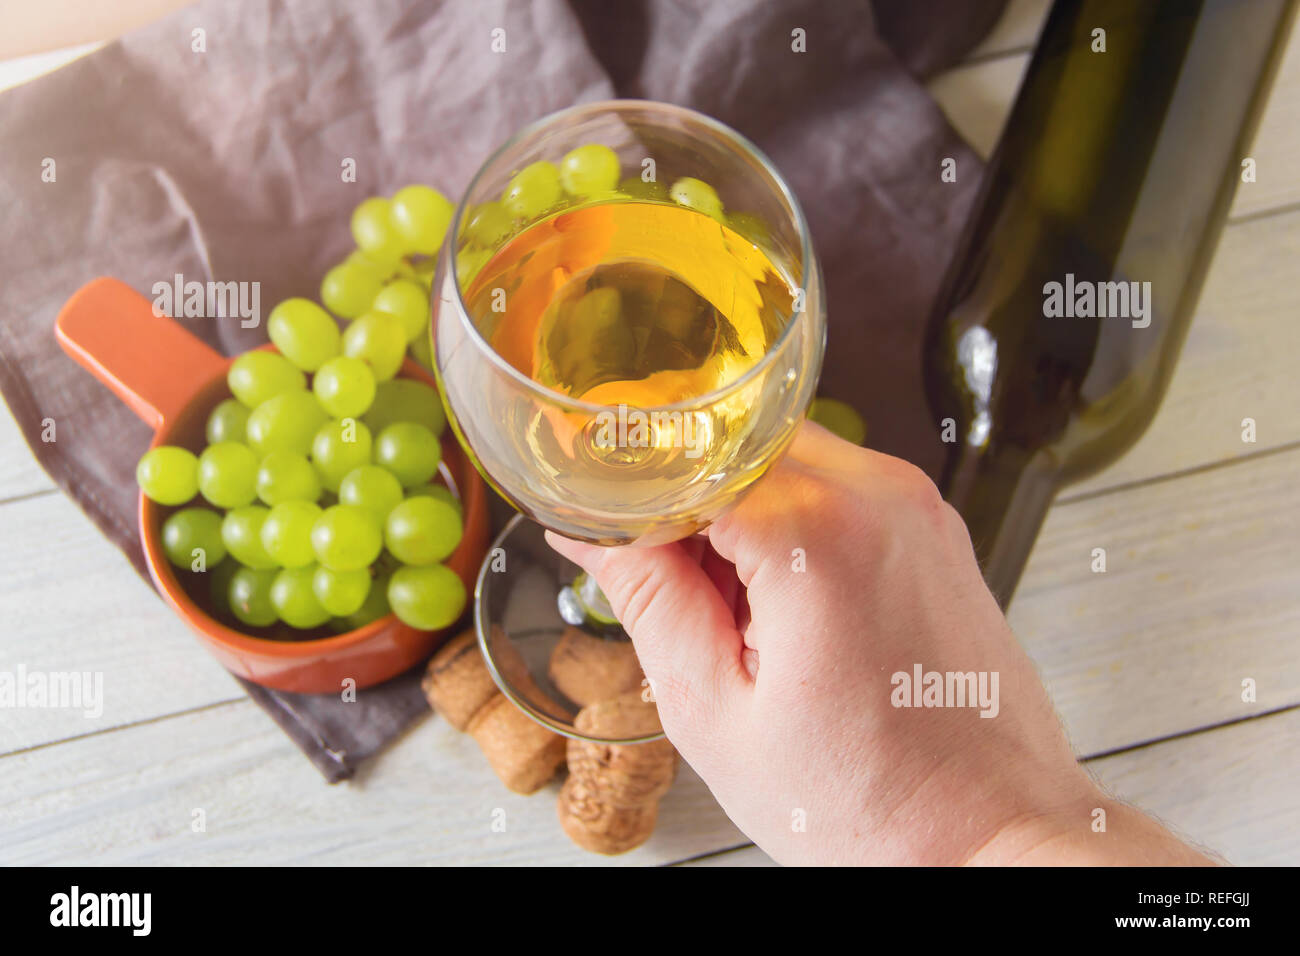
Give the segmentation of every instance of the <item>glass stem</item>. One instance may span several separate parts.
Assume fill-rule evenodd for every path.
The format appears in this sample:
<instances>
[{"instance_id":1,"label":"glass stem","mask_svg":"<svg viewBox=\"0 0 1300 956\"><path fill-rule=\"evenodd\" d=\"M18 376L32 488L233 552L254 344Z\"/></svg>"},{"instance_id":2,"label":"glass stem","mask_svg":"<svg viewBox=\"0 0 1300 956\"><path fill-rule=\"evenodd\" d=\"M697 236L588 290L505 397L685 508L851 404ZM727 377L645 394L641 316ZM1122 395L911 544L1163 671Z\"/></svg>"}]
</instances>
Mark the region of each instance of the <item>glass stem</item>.
<instances>
[{"instance_id":1,"label":"glass stem","mask_svg":"<svg viewBox=\"0 0 1300 956\"><path fill-rule=\"evenodd\" d=\"M568 623L576 627L587 625L603 628L618 624L617 619L607 599L594 579L584 572L580 572L571 583L562 588L557 598L557 605L562 618Z\"/></svg>"}]
</instances>

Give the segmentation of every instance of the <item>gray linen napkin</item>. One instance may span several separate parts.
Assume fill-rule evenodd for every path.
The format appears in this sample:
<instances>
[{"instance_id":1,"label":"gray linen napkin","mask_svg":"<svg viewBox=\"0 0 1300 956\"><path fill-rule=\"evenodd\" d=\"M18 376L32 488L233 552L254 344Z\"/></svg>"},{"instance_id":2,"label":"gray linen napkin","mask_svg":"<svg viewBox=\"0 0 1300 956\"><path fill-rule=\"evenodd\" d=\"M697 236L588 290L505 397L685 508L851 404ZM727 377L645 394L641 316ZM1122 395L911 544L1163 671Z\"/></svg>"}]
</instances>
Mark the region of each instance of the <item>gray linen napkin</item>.
<instances>
[{"instance_id":1,"label":"gray linen napkin","mask_svg":"<svg viewBox=\"0 0 1300 956\"><path fill-rule=\"evenodd\" d=\"M134 464L150 440L146 426L60 351L52 334L54 316L70 294L95 275L114 275L143 292L181 272L188 280L260 281L263 315L282 297L315 294L321 274L348 252L347 215L362 197L425 181L456 197L487 154L527 121L575 103L617 96L653 97L703 110L736 127L770 153L794 186L807 212L828 282L831 337L821 392L854 402L869 420L872 446L934 465L917 358L924 317L977 185L979 164L913 78L957 59L994 23L1004 0L706 2L702 0L574 0L323 3L313 0L206 0L144 28L63 69L0 96L0 389L41 464L144 575L134 521ZM356 703L245 686L331 782L345 778L426 710L414 672L358 694ZM238 320L192 319L190 330L226 353L262 342L265 329L241 329ZM955 157L962 172L956 185L939 183L942 157ZM40 442L41 421L50 416L60 424L58 443ZM343 159L356 160L357 182L342 182ZM804 30L806 53L791 50L793 30ZM41 179L46 158L55 160L55 182ZM505 52L492 51L495 30L504 30Z\"/></svg>"}]
</instances>

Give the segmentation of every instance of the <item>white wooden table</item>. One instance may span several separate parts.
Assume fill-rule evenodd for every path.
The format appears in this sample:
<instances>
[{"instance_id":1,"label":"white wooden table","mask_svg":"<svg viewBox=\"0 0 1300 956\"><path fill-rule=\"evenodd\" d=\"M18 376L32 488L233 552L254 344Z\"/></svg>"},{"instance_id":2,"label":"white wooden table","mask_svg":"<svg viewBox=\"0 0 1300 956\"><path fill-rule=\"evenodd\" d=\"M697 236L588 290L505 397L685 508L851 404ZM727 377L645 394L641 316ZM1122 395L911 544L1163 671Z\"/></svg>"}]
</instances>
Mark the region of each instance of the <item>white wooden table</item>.
<instances>
[{"instance_id":1,"label":"white wooden table","mask_svg":"<svg viewBox=\"0 0 1300 956\"><path fill-rule=\"evenodd\" d=\"M1148 435L1114 468L1063 495L1049 516L1010 616L1017 633L1039 666L1081 757L1119 795L1155 813L1180 831L1237 863L1300 863L1300 379L1300 282L1300 41L1296 35L1254 148L1259 181L1241 187L1169 395ZM103 672L106 708L98 720L63 710L0 710L0 863L622 863L761 864L771 862L731 825L698 779L687 770L663 803L659 827L648 845L614 861L591 857L571 845L555 821L555 787L529 799L502 789L471 740L432 718L422 721L353 781L330 787L36 465L10 416L0 417L0 669ZM1014 0L998 29L964 65L938 78L931 87L956 126L985 154L996 139L1046 6L1045 0ZM0 85L51 66L57 58L0 65ZM1107 574L1090 572L1091 549L1102 546L1110 555ZM1247 416L1258 422L1258 442L1242 443L1240 422ZM1257 683L1257 701L1241 701L1244 678ZM490 826L497 807L508 815L505 833ZM196 808L207 817L204 833L191 829Z\"/></svg>"}]
</instances>

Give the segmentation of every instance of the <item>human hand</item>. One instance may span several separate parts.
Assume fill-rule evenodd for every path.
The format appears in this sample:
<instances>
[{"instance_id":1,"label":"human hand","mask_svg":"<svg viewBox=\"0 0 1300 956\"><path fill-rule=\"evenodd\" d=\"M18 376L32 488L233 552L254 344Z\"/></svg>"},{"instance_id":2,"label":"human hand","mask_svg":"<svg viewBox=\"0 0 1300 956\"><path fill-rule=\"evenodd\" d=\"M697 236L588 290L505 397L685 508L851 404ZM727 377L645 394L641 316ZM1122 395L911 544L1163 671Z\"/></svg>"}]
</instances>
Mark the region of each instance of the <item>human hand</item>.
<instances>
[{"instance_id":1,"label":"human hand","mask_svg":"<svg viewBox=\"0 0 1300 956\"><path fill-rule=\"evenodd\" d=\"M698 538L653 548L600 548L546 534L552 546L594 576L629 634L652 687L666 734L740 828L779 862L795 864L1021 862L1207 862L1141 814L1104 796L1075 761L1044 688L980 575L965 525L924 474L906 462L848 444L812 424L804 426L787 456L729 513ZM912 678L918 665L923 672L978 674L968 706L899 706L923 699L896 674ZM1094 829L1099 808L1112 821L1104 833Z\"/></svg>"}]
</instances>

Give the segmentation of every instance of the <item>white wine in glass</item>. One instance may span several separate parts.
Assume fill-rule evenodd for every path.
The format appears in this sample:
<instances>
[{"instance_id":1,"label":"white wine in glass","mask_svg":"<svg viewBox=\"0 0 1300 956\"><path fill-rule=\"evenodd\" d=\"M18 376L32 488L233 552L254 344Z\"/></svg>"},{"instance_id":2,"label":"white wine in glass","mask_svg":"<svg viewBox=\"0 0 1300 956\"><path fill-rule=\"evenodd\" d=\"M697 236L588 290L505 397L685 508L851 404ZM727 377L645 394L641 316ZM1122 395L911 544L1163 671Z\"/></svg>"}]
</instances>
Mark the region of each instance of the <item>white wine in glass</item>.
<instances>
[{"instance_id":1,"label":"white wine in glass","mask_svg":"<svg viewBox=\"0 0 1300 956\"><path fill-rule=\"evenodd\" d=\"M740 136L697 114L660 104L620 102L576 108L526 130L484 166L457 214L456 263L444 253L434 335L438 369L457 432L492 485L523 512L562 534L603 544L659 543L690 535L724 512L786 447L815 387L825 333L820 278L798 207L769 165ZM631 176L584 195L553 188L568 150L594 144L619 161L614 173L641 170L647 157L668 183ZM537 179L536 215L507 219L512 177ZM743 203L735 214L718 196Z\"/></svg>"}]
</instances>

